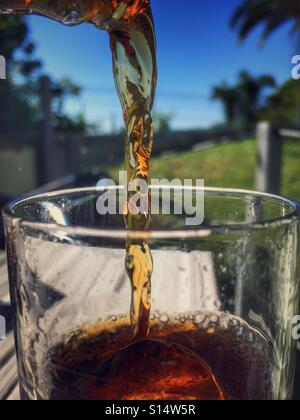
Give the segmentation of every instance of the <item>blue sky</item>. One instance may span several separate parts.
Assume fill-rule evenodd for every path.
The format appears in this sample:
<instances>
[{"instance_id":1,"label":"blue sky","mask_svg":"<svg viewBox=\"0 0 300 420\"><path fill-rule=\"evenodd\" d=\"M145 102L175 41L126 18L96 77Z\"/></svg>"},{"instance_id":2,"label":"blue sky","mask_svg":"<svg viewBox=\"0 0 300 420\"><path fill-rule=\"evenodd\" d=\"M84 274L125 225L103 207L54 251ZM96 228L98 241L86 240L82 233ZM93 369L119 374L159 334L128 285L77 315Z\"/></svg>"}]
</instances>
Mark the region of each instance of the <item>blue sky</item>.
<instances>
[{"instance_id":1,"label":"blue sky","mask_svg":"<svg viewBox=\"0 0 300 420\"><path fill-rule=\"evenodd\" d=\"M174 114L173 127L180 129L206 127L223 120L221 105L210 100L212 86L224 80L233 83L240 69L246 69L255 74L272 73L280 83L286 80L291 76L291 58L295 52L287 26L274 34L263 48L259 48L259 30L254 32L243 44L239 43L235 32L229 29L229 20L232 13L241 0L212 0L208 1L198 0L152 0L153 11L157 29L159 80L155 110ZM73 28L68 28L40 17L28 17L32 30L32 35L38 46L37 53L44 61L45 71L57 78L69 76L84 88L81 98L66 104L70 112L83 111L89 120L100 124L103 130L108 131L114 126L121 127L123 123L119 103L115 92L111 69L111 59L107 34L89 25ZM187 11L187 3L191 7Z\"/></svg>"}]
</instances>

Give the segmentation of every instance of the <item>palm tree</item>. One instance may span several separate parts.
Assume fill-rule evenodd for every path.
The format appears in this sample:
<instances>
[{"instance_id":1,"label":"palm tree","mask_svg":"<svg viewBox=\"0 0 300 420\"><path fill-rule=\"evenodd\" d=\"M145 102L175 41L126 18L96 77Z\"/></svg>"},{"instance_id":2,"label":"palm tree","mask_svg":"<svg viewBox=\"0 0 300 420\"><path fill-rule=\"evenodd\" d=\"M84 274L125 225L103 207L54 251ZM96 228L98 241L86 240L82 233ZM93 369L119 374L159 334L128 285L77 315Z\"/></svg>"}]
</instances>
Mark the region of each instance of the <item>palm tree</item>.
<instances>
[{"instance_id":1,"label":"palm tree","mask_svg":"<svg viewBox=\"0 0 300 420\"><path fill-rule=\"evenodd\" d=\"M243 3L238 7L233 16L231 23L231 26L238 29L240 39L243 40L247 37L250 32L259 25L263 24L263 30L261 38L262 42L264 42L272 32L284 24L291 21L293 25L291 30L294 32L300 31L300 2L297 0L243 0Z\"/></svg>"},{"instance_id":2,"label":"palm tree","mask_svg":"<svg viewBox=\"0 0 300 420\"><path fill-rule=\"evenodd\" d=\"M213 88L212 99L221 101L223 106L226 122L229 126L233 126L236 120L237 115L238 99L236 88L230 86L225 82L220 85Z\"/></svg>"},{"instance_id":3,"label":"palm tree","mask_svg":"<svg viewBox=\"0 0 300 420\"><path fill-rule=\"evenodd\" d=\"M244 125L249 126L254 125L257 121L257 116L263 104L263 93L266 88L274 88L276 85L275 79L269 75L263 75L258 77L254 77L247 72L246 71L242 71L239 76L237 87L239 102L240 117Z\"/></svg>"},{"instance_id":4,"label":"palm tree","mask_svg":"<svg viewBox=\"0 0 300 420\"><path fill-rule=\"evenodd\" d=\"M263 93L266 88L272 88L276 86L276 83L273 77L269 75L264 75L257 77L252 76L247 71L242 71L239 75L237 83L235 86L229 86L228 84L224 83L213 88L212 99L221 101L223 105L226 121L229 126L238 125L249 128L253 126L257 121L259 112L263 106Z\"/></svg>"}]
</instances>

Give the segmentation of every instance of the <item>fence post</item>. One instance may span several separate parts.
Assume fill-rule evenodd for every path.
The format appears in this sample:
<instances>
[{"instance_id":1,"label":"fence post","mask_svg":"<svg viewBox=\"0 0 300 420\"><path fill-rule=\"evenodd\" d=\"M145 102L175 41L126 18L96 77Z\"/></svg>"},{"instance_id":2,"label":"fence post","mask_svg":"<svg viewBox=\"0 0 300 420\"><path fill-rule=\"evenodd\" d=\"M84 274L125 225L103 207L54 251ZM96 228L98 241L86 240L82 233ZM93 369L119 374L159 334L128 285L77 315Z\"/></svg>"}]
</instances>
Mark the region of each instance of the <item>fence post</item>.
<instances>
[{"instance_id":1,"label":"fence post","mask_svg":"<svg viewBox=\"0 0 300 420\"><path fill-rule=\"evenodd\" d=\"M262 122L257 125L257 155L256 178L256 188L258 191L275 194L280 194L281 190L282 162L282 139L278 129L268 122Z\"/></svg>"},{"instance_id":2,"label":"fence post","mask_svg":"<svg viewBox=\"0 0 300 420\"><path fill-rule=\"evenodd\" d=\"M38 160L39 158L39 178L40 184L44 184L49 182L53 180L53 166L55 161L54 156L54 141L52 125L52 115L51 104L52 100L51 83L51 79L47 76L42 76L40 79L41 99L42 115L43 115L42 124L42 136L41 141L39 147Z\"/></svg>"}]
</instances>

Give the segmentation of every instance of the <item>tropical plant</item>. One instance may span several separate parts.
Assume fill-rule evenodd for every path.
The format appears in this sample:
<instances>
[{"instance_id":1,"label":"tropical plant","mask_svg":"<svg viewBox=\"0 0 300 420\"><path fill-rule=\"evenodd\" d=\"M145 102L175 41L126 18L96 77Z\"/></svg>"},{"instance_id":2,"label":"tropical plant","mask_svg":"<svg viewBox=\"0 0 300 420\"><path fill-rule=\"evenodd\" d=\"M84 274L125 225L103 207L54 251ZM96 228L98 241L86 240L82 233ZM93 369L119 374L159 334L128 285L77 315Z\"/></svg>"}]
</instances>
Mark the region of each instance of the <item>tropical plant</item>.
<instances>
[{"instance_id":1,"label":"tropical plant","mask_svg":"<svg viewBox=\"0 0 300 420\"><path fill-rule=\"evenodd\" d=\"M230 86L224 81L222 84L213 88L212 97L213 100L219 100L222 104L226 122L229 126L233 126L237 119L238 107L239 106L238 99L238 94L236 88Z\"/></svg>"},{"instance_id":2,"label":"tropical plant","mask_svg":"<svg viewBox=\"0 0 300 420\"><path fill-rule=\"evenodd\" d=\"M260 119L267 120L273 122L277 124L282 124L290 126L294 126L298 128L300 125L300 98L299 81L293 80L295 79L290 79L278 88L276 92L267 98L266 105L262 111L260 115Z\"/></svg>"},{"instance_id":3,"label":"tropical plant","mask_svg":"<svg viewBox=\"0 0 300 420\"><path fill-rule=\"evenodd\" d=\"M156 112L155 111L154 116L155 128L156 132L163 133L169 132L171 129L171 124L174 116L172 113Z\"/></svg>"},{"instance_id":4,"label":"tropical plant","mask_svg":"<svg viewBox=\"0 0 300 420\"><path fill-rule=\"evenodd\" d=\"M231 23L232 27L238 29L239 36L241 40L244 40L253 29L262 24L263 28L261 36L261 41L264 42L269 36L273 32L287 22L292 22L292 33L300 32L300 2L297 0L243 0L241 5L236 10L232 18Z\"/></svg>"},{"instance_id":5,"label":"tropical plant","mask_svg":"<svg viewBox=\"0 0 300 420\"><path fill-rule=\"evenodd\" d=\"M222 84L213 88L212 99L222 101L226 123L231 126L239 126L248 127L253 125L257 121L259 112L264 104L264 90L267 88L274 88L276 83L273 77L269 75L263 75L256 78L245 71L240 72L236 85L230 86L226 83L222 83Z\"/></svg>"},{"instance_id":6,"label":"tropical plant","mask_svg":"<svg viewBox=\"0 0 300 420\"><path fill-rule=\"evenodd\" d=\"M42 64L35 54L35 46L30 37L30 31L25 17L7 16L2 16L0 19L0 54L4 56L6 60L7 73L7 80L0 82L0 95L1 107L0 120L1 134L13 134L19 143L23 136L15 136L19 133L32 133L39 129L41 120L40 93L40 77L42 73ZM72 131L80 134L88 131L90 126L87 124L83 115L71 116L65 112L64 106L66 98L80 95L80 88L68 79L66 78L53 83L52 89L53 99L52 109L54 129L60 132Z\"/></svg>"},{"instance_id":7,"label":"tropical plant","mask_svg":"<svg viewBox=\"0 0 300 420\"><path fill-rule=\"evenodd\" d=\"M253 124L257 122L258 115L264 102L264 92L266 88L273 88L277 85L273 77L269 75L264 75L257 77L252 76L247 71L242 71L239 76L237 87L236 86L239 103L239 111L241 120L243 124L248 126Z\"/></svg>"}]
</instances>

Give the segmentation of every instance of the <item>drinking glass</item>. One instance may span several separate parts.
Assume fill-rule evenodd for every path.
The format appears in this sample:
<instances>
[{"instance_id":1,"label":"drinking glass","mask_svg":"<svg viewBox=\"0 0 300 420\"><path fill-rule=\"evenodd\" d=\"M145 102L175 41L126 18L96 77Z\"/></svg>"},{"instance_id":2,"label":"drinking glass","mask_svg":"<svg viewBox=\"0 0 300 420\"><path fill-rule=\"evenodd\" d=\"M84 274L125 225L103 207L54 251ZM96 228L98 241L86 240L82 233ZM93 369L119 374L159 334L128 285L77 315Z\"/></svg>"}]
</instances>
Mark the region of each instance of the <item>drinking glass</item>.
<instances>
[{"instance_id":1,"label":"drinking glass","mask_svg":"<svg viewBox=\"0 0 300 420\"><path fill-rule=\"evenodd\" d=\"M146 380L139 390L142 399L153 397L149 384L153 383L153 362L160 366L160 399L179 399L179 395L200 399L286 400L292 397L296 349L296 342L293 336L293 318L297 315L299 299L299 206L294 202L277 196L248 191L211 188L188 187L194 202L204 200L204 218L195 226L187 223L188 209L179 214L177 201L188 188L179 186L170 192L170 212L162 210L152 216L149 231L126 231L123 214L99 214L99 200L108 190L104 187L61 191L18 200L4 209L11 300L13 310L21 396L28 400L73 399L106 399L103 384L113 384L114 373L126 390L110 388L112 398L127 399L136 392L129 378L146 374ZM126 247L127 242L148 243L152 251L153 265L151 300L150 331L147 340L134 344L130 317L132 289L125 267ZM119 367L107 372L105 366L120 352ZM152 198L162 199L163 188L151 186ZM164 375L173 381L188 377L178 389L165 379ZM150 358L142 367L140 350L146 348ZM121 187L110 187L117 197L124 193ZM125 358L127 377L122 371Z\"/></svg>"}]
</instances>

